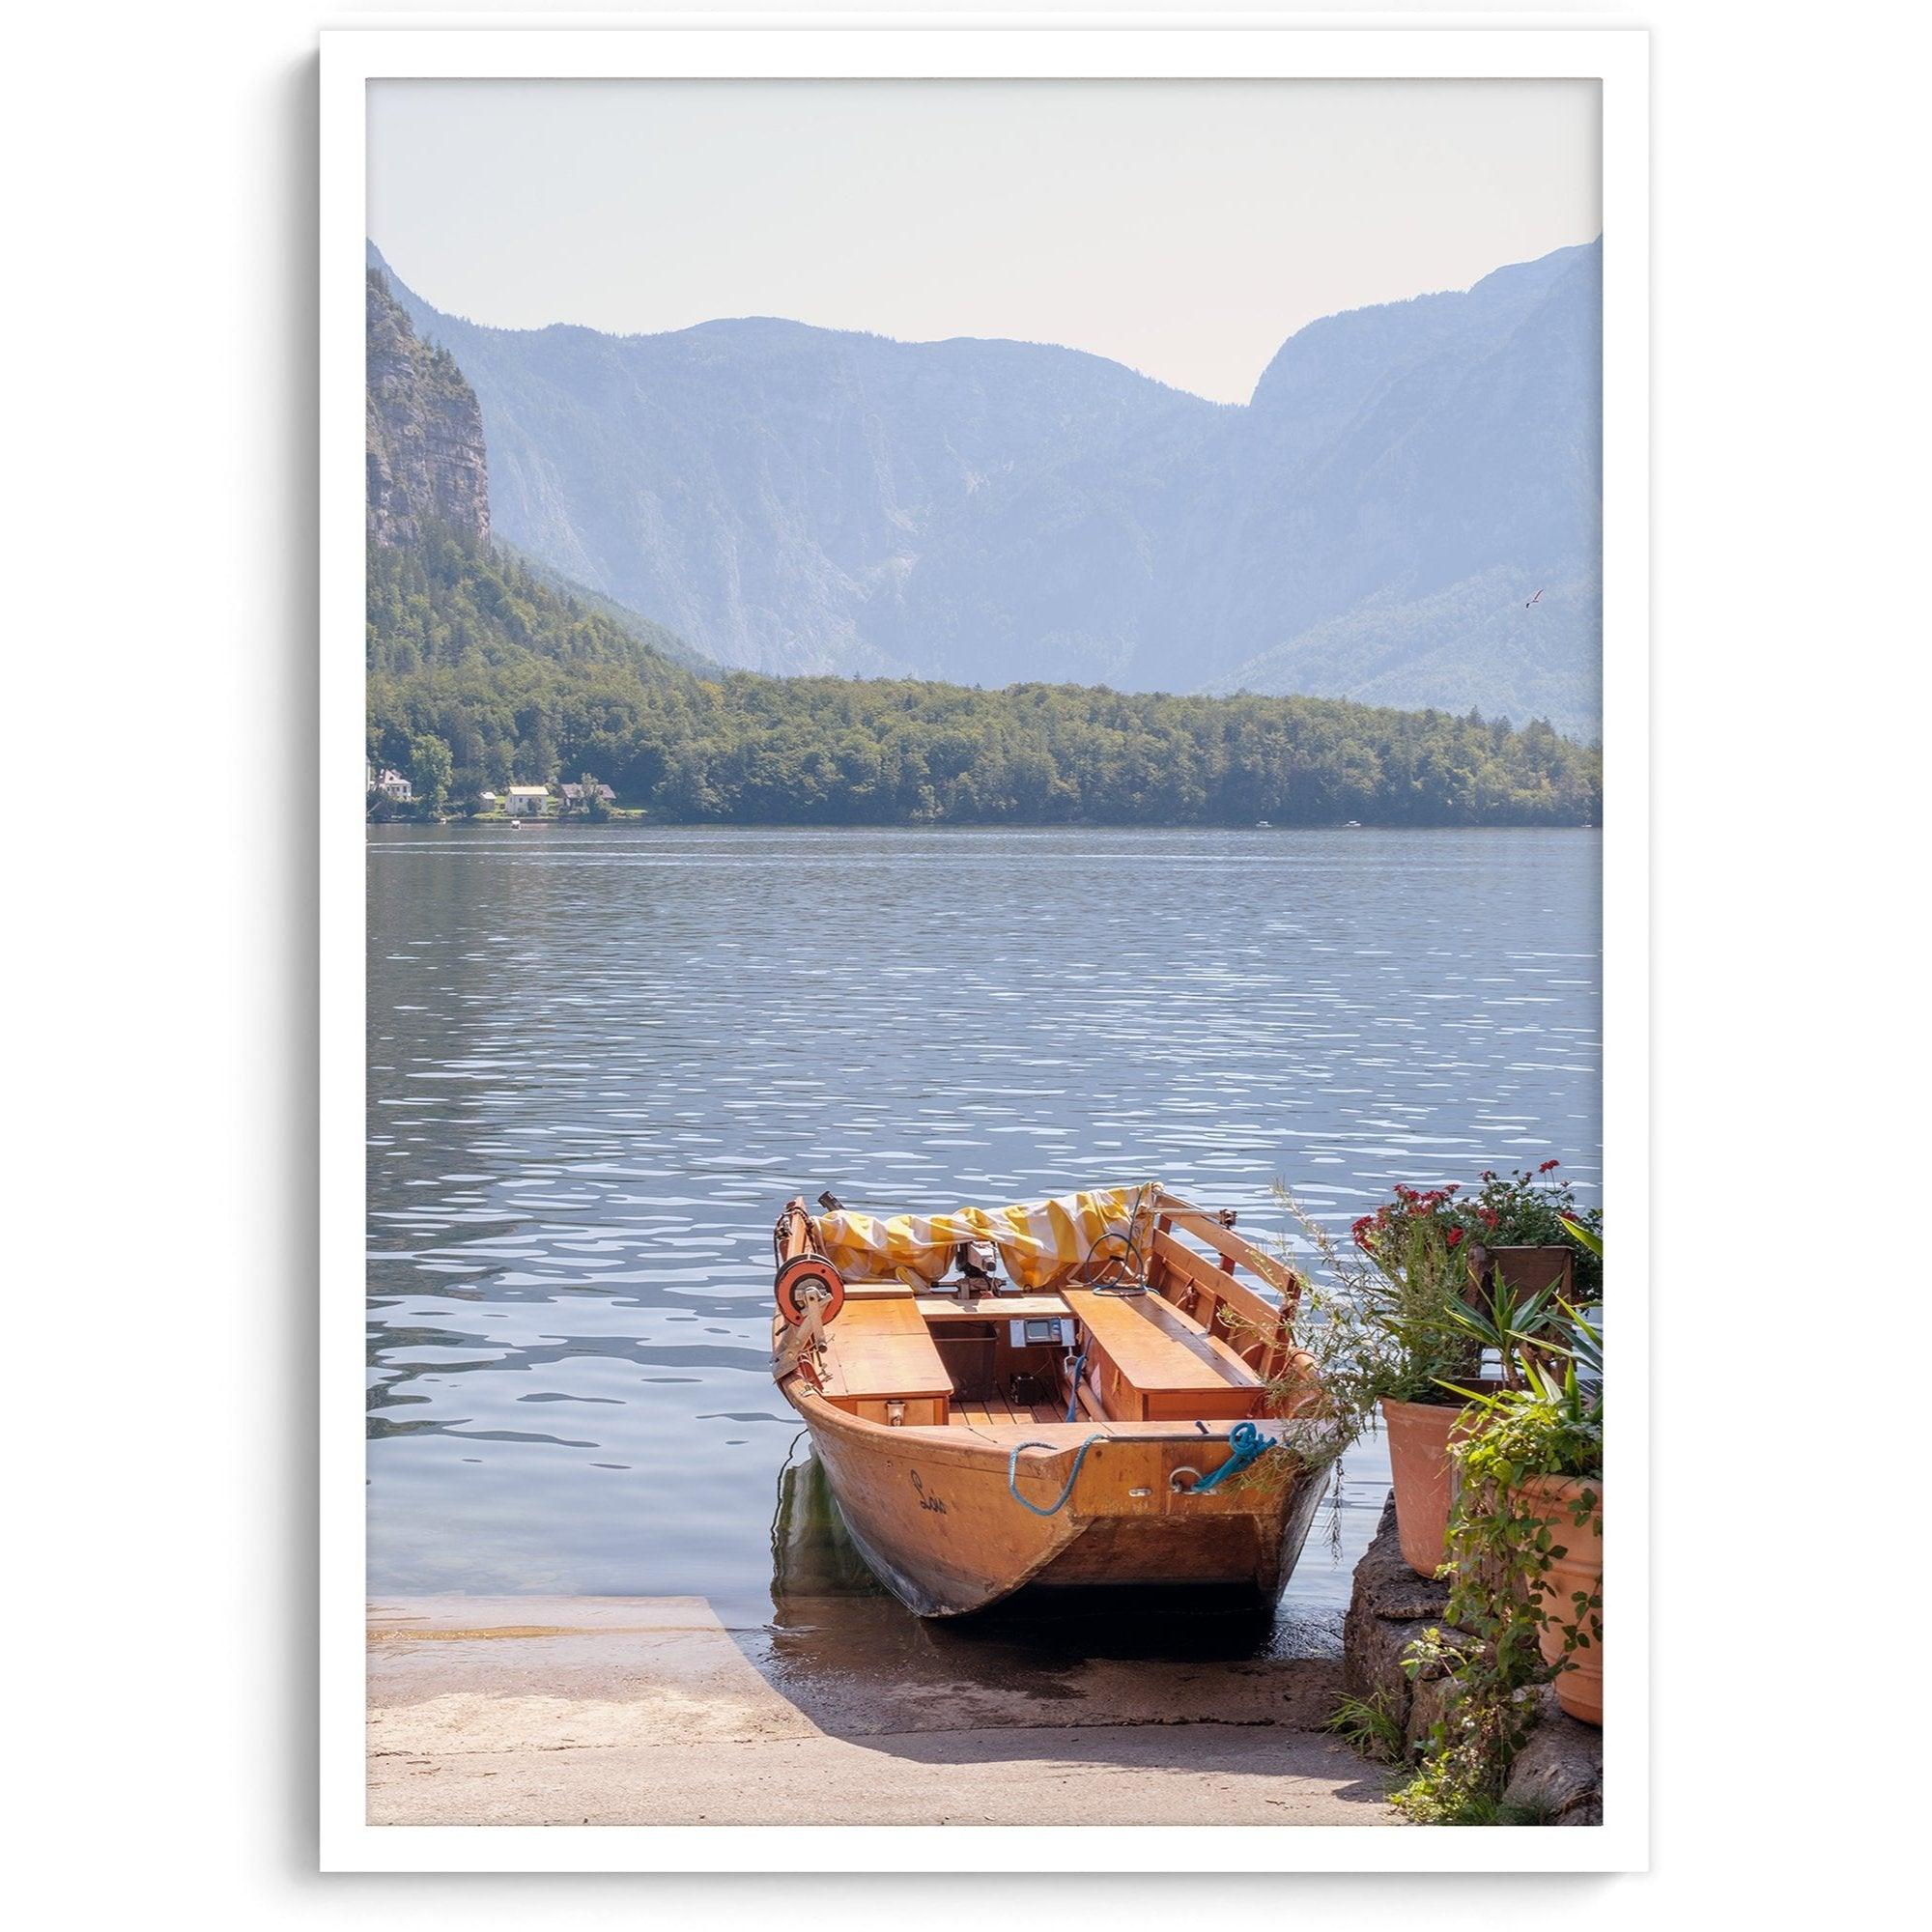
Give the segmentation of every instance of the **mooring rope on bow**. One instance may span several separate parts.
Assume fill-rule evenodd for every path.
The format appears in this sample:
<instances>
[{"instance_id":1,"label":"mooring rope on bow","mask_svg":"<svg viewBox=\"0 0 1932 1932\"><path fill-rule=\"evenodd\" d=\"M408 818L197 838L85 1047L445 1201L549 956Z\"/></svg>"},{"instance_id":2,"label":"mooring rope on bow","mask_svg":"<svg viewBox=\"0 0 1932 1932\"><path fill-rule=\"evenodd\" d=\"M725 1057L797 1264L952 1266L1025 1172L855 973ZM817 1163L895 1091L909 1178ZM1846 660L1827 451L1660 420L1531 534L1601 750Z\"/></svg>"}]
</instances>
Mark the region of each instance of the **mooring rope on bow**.
<instances>
[{"instance_id":1,"label":"mooring rope on bow","mask_svg":"<svg viewBox=\"0 0 1932 1932\"><path fill-rule=\"evenodd\" d=\"M1095 1443L1106 1439L1106 1432L1100 1432L1090 1435L1080 1445L1065 1486L1052 1505L1044 1508L1031 1501L1018 1492L1016 1479L1020 1452L1030 1448L1052 1451L1056 1446L1036 1441L1024 1442L1015 1446L1009 1458L1009 1486L1012 1498L1037 1516L1048 1518L1058 1514L1069 1498L1087 1455Z\"/></svg>"},{"instance_id":2,"label":"mooring rope on bow","mask_svg":"<svg viewBox=\"0 0 1932 1932\"><path fill-rule=\"evenodd\" d=\"M1232 1453L1222 1465L1193 1485L1186 1493L1197 1494L1210 1491L1225 1478L1249 1466L1278 1443L1277 1438L1264 1437L1252 1420L1236 1423L1229 1437Z\"/></svg>"}]
</instances>

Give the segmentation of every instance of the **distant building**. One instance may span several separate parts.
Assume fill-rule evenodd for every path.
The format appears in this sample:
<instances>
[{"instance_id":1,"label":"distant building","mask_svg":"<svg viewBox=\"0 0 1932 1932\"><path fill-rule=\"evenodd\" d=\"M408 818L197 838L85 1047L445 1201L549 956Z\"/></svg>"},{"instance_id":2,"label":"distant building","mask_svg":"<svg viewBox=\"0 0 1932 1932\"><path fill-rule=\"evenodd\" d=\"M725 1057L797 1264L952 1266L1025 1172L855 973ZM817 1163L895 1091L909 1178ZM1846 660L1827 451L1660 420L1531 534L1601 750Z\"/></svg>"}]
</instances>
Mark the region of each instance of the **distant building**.
<instances>
[{"instance_id":1,"label":"distant building","mask_svg":"<svg viewBox=\"0 0 1932 1932\"><path fill-rule=\"evenodd\" d=\"M371 788L394 803L411 803L413 796L412 783L408 778L390 769L385 768L374 779Z\"/></svg>"},{"instance_id":2,"label":"distant building","mask_svg":"<svg viewBox=\"0 0 1932 1932\"><path fill-rule=\"evenodd\" d=\"M550 794L547 785L511 785L504 796L508 811L514 815L542 815L546 809Z\"/></svg>"},{"instance_id":3,"label":"distant building","mask_svg":"<svg viewBox=\"0 0 1932 1932\"><path fill-rule=\"evenodd\" d=\"M492 809L499 802L497 793L492 789L485 789L478 793L478 804L486 810Z\"/></svg>"},{"instance_id":4,"label":"distant building","mask_svg":"<svg viewBox=\"0 0 1932 1932\"><path fill-rule=\"evenodd\" d=\"M559 788L565 811L575 811L587 809L587 801L584 787L578 783L563 783ZM614 804L614 792L611 786L600 782L595 787L596 794L605 805Z\"/></svg>"}]
</instances>

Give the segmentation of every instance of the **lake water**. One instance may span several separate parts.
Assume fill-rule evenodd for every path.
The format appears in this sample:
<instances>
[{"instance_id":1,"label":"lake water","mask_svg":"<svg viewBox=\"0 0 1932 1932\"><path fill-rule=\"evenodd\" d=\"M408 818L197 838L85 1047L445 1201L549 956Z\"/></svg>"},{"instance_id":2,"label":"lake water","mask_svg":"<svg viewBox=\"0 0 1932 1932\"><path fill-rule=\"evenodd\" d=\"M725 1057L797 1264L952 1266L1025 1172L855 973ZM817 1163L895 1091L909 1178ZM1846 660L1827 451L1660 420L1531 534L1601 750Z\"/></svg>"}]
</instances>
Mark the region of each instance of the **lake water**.
<instances>
[{"instance_id":1,"label":"lake water","mask_svg":"<svg viewBox=\"0 0 1932 1932\"><path fill-rule=\"evenodd\" d=\"M769 1378L770 1227L784 1198L831 1187L851 1205L891 1208L1037 1197L1090 1182L1155 1178L1209 1206L1235 1208L1251 1237L1282 1233L1276 1178L1341 1227L1403 1180L1422 1185L1555 1156L1592 1201L1600 1169L1600 835L1594 832L864 832L378 827L369 834L370 1582L373 1591L699 1595L736 1631L785 1625L791 1594L867 1596L809 1467L781 1476L810 1449ZM1329 1646L1388 1482L1379 1440L1355 1449L1273 1622L1251 1640L1289 1650ZM774 1577L775 1516L782 1500L793 1576Z\"/></svg>"}]
</instances>

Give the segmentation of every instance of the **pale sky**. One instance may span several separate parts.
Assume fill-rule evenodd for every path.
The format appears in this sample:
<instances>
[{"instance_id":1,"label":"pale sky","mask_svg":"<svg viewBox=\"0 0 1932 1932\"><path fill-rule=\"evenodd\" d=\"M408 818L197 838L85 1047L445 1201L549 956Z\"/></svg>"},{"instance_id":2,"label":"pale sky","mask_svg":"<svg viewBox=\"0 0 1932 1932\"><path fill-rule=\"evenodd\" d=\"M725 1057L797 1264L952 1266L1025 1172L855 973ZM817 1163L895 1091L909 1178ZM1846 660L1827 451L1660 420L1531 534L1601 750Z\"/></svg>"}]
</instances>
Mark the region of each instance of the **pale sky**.
<instances>
[{"instance_id":1,"label":"pale sky","mask_svg":"<svg viewBox=\"0 0 1932 1932\"><path fill-rule=\"evenodd\" d=\"M719 318L765 315L920 341L965 335L1060 343L1098 354L1216 401L1244 401L1281 342L1309 320L1344 309L1468 285L1496 267L1593 239L1600 231L1599 85L1593 81L385 81L369 86L369 232L405 283L441 310L508 328L572 322L613 332L659 332Z\"/></svg>"}]
</instances>

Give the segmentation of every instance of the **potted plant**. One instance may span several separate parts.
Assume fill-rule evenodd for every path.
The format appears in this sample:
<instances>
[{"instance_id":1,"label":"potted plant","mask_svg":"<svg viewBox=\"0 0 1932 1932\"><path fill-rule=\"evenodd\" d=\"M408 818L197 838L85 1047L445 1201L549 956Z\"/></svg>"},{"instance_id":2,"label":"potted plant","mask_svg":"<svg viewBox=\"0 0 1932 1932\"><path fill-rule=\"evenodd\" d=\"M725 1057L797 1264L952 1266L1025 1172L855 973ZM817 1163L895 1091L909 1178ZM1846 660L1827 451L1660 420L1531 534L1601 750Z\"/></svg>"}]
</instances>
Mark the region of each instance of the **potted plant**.
<instances>
[{"instance_id":1,"label":"potted plant","mask_svg":"<svg viewBox=\"0 0 1932 1932\"><path fill-rule=\"evenodd\" d=\"M1464 1230L1450 1215L1455 1187L1421 1191L1398 1185L1394 1200L1353 1224L1355 1248L1369 1259L1380 1282L1369 1292L1374 1320L1387 1341L1376 1398L1388 1441L1400 1544L1405 1560L1421 1576L1434 1577L1443 1560L1451 1496L1450 1445L1463 1421L1466 1405L1462 1396L1444 1396L1449 1378L1467 1380L1481 1376L1481 1355L1457 1329L1454 1319L1472 1288Z\"/></svg>"},{"instance_id":2,"label":"potted plant","mask_svg":"<svg viewBox=\"0 0 1932 1932\"><path fill-rule=\"evenodd\" d=\"M1469 1241L1470 1270L1481 1286L1501 1285L1517 1297L1544 1293L1574 1305L1591 1305L1601 1297L1601 1258L1587 1243L1601 1232L1601 1208L1579 1208L1570 1180L1554 1179L1561 1162L1550 1158L1533 1170L1512 1170L1507 1179L1486 1170L1476 1192L1453 1203L1449 1211Z\"/></svg>"},{"instance_id":3,"label":"potted plant","mask_svg":"<svg viewBox=\"0 0 1932 1932\"><path fill-rule=\"evenodd\" d=\"M1462 1481L1452 1539L1458 1572L1482 1559L1473 1550L1513 1548L1525 1556L1528 1609L1538 1628L1541 1655L1554 1675L1557 1700L1573 1718L1602 1723L1604 1375L1600 1329L1586 1316L1563 1302L1558 1331L1544 1318L1517 1324L1502 1339L1504 1358L1516 1367L1501 1391L1453 1389L1470 1402L1471 1427L1450 1452ZM1564 1230L1602 1270L1602 1237L1596 1228L1566 1217ZM1473 1334L1476 1322L1458 1318Z\"/></svg>"},{"instance_id":4,"label":"potted plant","mask_svg":"<svg viewBox=\"0 0 1932 1932\"><path fill-rule=\"evenodd\" d=\"M1317 1375L1333 1407L1356 1434L1378 1414L1388 1435L1400 1543L1405 1559L1420 1576L1434 1577L1443 1558L1452 1474L1447 1450L1467 1404L1446 1384L1481 1378L1483 1349L1452 1319L1471 1291L1464 1229L1451 1213L1456 1187L1423 1190L1398 1185L1390 1202L1353 1223L1353 1253L1344 1254L1325 1229L1283 1191L1283 1197L1327 1263L1327 1280L1308 1285L1303 1339L1315 1356Z\"/></svg>"},{"instance_id":5,"label":"potted plant","mask_svg":"<svg viewBox=\"0 0 1932 1932\"><path fill-rule=\"evenodd\" d=\"M1600 1330L1568 1306L1570 1344L1560 1377L1544 1364L1531 1364L1537 1385L1536 1465L1513 1490L1518 1505L1542 1522L1550 1542L1539 1546L1548 1562L1534 1588L1534 1604L1543 1616L1542 1655L1555 1669L1554 1689L1560 1705L1571 1717L1601 1726L1603 1719L1603 1516L1604 1378ZM1599 1295L1603 1251L1599 1218L1589 1225L1565 1215L1564 1231L1592 1262Z\"/></svg>"},{"instance_id":6,"label":"potted plant","mask_svg":"<svg viewBox=\"0 0 1932 1932\"><path fill-rule=\"evenodd\" d=\"M1449 1450L1460 1479L1450 1525L1449 1590L1442 1626L1430 1628L1405 1652L1404 1669L1441 1683L1441 1711L1411 1781L1393 1797L1398 1806L1419 1823L1507 1823L1504 1802L1514 1762L1537 1720L1538 1690L1548 1683L1567 1715L1594 1725L1603 1723L1603 1377L1599 1331L1582 1314L1565 1304L1558 1332L1546 1323L1509 1340L1520 1373L1505 1389L1453 1391L1470 1400L1470 1426Z\"/></svg>"},{"instance_id":7,"label":"potted plant","mask_svg":"<svg viewBox=\"0 0 1932 1932\"><path fill-rule=\"evenodd\" d=\"M1452 1558L1460 1575L1473 1551L1513 1551L1544 1663L1549 1668L1558 1701L1568 1715L1597 1725L1603 1722L1603 1390L1597 1331L1583 1317L1568 1309L1573 1334L1559 1366L1535 1351L1524 1358L1522 1383L1494 1393L1472 1393L1481 1425L1451 1449L1463 1481ZM1472 1537L1467 1524L1482 1524Z\"/></svg>"},{"instance_id":8,"label":"potted plant","mask_svg":"<svg viewBox=\"0 0 1932 1932\"><path fill-rule=\"evenodd\" d=\"M1328 1282L1310 1285L1308 1339L1316 1353L1318 1374L1333 1404L1362 1426L1378 1413L1387 1434L1400 1546L1405 1559L1419 1576L1435 1577L1443 1563L1455 1477L1450 1447L1485 1418L1468 1398L1521 1384L1514 1338L1548 1326L1572 1272L1492 1264L1498 1236L1557 1231L1565 1264L1577 1254L1551 1203L1571 1203L1570 1187L1548 1180L1554 1161L1503 1181L1486 1174L1481 1193L1465 1200L1456 1184L1425 1190L1398 1184L1391 1200L1352 1224L1352 1254L1344 1254L1324 1229L1283 1189L1280 1193L1328 1264Z\"/></svg>"}]
</instances>

